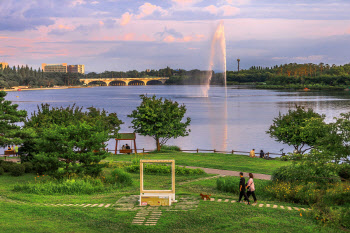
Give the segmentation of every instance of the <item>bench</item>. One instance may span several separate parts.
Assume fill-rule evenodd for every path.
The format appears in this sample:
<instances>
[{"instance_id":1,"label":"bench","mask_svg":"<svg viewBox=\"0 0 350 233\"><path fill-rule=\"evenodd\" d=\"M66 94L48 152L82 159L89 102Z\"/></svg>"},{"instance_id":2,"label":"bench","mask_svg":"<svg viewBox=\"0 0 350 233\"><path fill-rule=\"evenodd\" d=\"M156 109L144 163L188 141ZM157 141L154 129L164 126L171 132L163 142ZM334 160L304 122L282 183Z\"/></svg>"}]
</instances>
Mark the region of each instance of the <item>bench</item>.
<instances>
[{"instance_id":1,"label":"bench","mask_svg":"<svg viewBox=\"0 0 350 233\"><path fill-rule=\"evenodd\" d=\"M119 149L119 153L127 153L128 154L132 153L132 149L121 149L120 151Z\"/></svg>"},{"instance_id":2,"label":"bench","mask_svg":"<svg viewBox=\"0 0 350 233\"><path fill-rule=\"evenodd\" d=\"M14 150L5 150L4 153L5 157L7 155L14 155L16 154ZM10 157L11 156L9 156L9 157Z\"/></svg>"}]
</instances>

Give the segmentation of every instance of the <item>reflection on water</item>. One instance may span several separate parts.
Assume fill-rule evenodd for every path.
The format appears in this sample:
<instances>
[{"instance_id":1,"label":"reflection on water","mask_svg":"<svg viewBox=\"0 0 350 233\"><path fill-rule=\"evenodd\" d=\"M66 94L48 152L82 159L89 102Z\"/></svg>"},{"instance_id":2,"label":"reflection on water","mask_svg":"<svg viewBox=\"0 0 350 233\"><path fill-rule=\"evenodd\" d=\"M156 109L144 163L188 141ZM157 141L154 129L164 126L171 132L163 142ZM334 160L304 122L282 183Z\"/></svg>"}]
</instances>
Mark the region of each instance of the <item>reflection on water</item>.
<instances>
[{"instance_id":1,"label":"reflection on water","mask_svg":"<svg viewBox=\"0 0 350 233\"><path fill-rule=\"evenodd\" d=\"M199 97L201 92L200 86L112 86L110 87L82 88L76 89L46 90L15 92L9 92L7 98L19 105L19 109L25 109L30 113L36 110L36 106L42 102L48 103L55 107L71 105L75 102L78 106L103 108L110 112L116 112L121 120L126 123L121 126L121 132L133 132L130 128L131 119L126 116L140 104L139 94L155 95L159 97L169 98L187 106L187 116L192 118L190 126L191 131L189 137L168 140L168 145L177 145L184 149L205 149L250 151L253 147L258 151L262 149L266 152L273 152L278 153L283 147L286 152L291 152L293 148L274 141L265 133L271 124L274 117L278 116L280 111L283 115L296 104L311 108L317 112L325 115L328 122L332 121L334 117L338 117L340 113L350 111L350 93L345 91L337 92L296 92L250 89L246 88L228 87L226 95L224 87L212 86L209 91L209 97ZM137 144L139 148L154 149L155 145L153 138L137 135ZM112 139L109 144L109 148L114 148L116 142Z\"/></svg>"}]
</instances>

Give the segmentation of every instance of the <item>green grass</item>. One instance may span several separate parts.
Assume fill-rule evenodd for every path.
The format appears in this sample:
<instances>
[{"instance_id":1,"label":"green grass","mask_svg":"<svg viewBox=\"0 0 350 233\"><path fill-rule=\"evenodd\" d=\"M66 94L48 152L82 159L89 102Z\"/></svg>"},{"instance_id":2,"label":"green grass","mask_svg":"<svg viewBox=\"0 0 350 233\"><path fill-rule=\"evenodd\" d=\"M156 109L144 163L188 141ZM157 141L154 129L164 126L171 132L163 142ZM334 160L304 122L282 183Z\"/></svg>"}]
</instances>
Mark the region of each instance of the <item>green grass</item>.
<instances>
[{"instance_id":1,"label":"green grass","mask_svg":"<svg viewBox=\"0 0 350 233\"><path fill-rule=\"evenodd\" d=\"M132 173L133 185L128 187L113 189L107 189L102 192L90 195L39 195L13 191L13 187L17 183L35 182L35 175L29 173L19 177L13 177L7 174L0 176L0 232L77 232L223 232L339 232L339 230L317 223L308 213L300 217L299 212L268 208L260 208L237 203L200 202L197 210L172 212L164 211L156 226L142 226L130 225L136 214L136 211L118 211L114 208L50 207L33 205L33 203L72 204L90 203L88 204L114 203L123 196L138 195L140 183L139 174ZM143 156L144 159L175 159L177 165L187 165L270 174L275 169L290 162L274 160L252 159L246 156L236 155L210 154L191 154L175 152L171 153L156 153ZM216 179L192 181L196 179L213 176L208 174L201 175L176 176L176 193L178 201L182 195L198 197L200 193L210 194L216 199L220 198L224 199L237 200L238 196L234 194L216 190ZM161 175L151 174L146 176L146 186L153 189L166 187L170 185L170 175ZM289 206L302 206L289 203L277 202L263 195L257 189L256 193L259 203L265 203ZM106 158L111 161L131 161L136 156L128 155L118 155ZM25 202L25 204L19 204L8 202L14 200ZM113 168L108 168L104 170L108 174ZM255 183L264 182L269 182L255 179ZM187 181L193 182L180 184Z\"/></svg>"},{"instance_id":2,"label":"green grass","mask_svg":"<svg viewBox=\"0 0 350 233\"><path fill-rule=\"evenodd\" d=\"M220 169L227 170L247 172L265 174L272 174L274 170L282 166L290 165L290 161L272 160L268 160L257 158L250 158L249 156L241 155L237 155L214 153L195 153L173 152L169 152L167 153L150 153L142 156L128 155L123 154L119 155L112 155L105 160L112 161L131 161L136 158L147 159L175 159L176 165L195 166L199 167Z\"/></svg>"}]
</instances>

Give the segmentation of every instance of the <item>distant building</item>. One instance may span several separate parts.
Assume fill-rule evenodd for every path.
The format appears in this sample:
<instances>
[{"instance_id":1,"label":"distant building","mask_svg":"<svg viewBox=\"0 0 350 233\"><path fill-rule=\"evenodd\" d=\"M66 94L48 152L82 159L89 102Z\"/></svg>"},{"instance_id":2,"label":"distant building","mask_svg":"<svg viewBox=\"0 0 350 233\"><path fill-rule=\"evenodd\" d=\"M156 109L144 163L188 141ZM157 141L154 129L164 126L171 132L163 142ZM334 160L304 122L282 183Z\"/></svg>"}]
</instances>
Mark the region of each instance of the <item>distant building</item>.
<instances>
[{"instance_id":1,"label":"distant building","mask_svg":"<svg viewBox=\"0 0 350 233\"><path fill-rule=\"evenodd\" d=\"M7 67L8 67L8 63L4 62L0 62L0 65L2 68L3 69Z\"/></svg>"},{"instance_id":2,"label":"distant building","mask_svg":"<svg viewBox=\"0 0 350 233\"><path fill-rule=\"evenodd\" d=\"M150 72L150 69L146 69L146 72Z\"/></svg>"},{"instance_id":3,"label":"distant building","mask_svg":"<svg viewBox=\"0 0 350 233\"><path fill-rule=\"evenodd\" d=\"M85 66L83 65L68 65L68 73L79 73L84 74L85 72Z\"/></svg>"},{"instance_id":4,"label":"distant building","mask_svg":"<svg viewBox=\"0 0 350 233\"><path fill-rule=\"evenodd\" d=\"M67 63L57 64L50 64L42 63L42 68L43 72L58 72L67 73Z\"/></svg>"}]
</instances>

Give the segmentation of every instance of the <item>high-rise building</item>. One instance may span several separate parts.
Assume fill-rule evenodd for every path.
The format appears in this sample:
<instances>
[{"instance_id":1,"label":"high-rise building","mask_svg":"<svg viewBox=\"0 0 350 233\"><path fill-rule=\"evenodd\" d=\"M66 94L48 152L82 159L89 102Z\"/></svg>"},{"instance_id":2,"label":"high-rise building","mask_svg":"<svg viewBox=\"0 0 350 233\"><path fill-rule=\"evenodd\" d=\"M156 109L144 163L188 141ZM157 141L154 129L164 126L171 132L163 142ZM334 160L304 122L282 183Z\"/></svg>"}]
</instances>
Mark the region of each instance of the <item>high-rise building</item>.
<instances>
[{"instance_id":1,"label":"high-rise building","mask_svg":"<svg viewBox=\"0 0 350 233\"><path fill-rule=\"evenodd\" d=\"M85 66L83 65L68 65L68 73L79 73L84 74L85 72Z\"/></svg>"},{"instance_id":2,"label":"high-rise building","mask_svg":"<svg viewBox=\"0 0 350 233\"><path fill-rule=\"evenodd\" d=\"M0 62L0 65L2 68L3 69L7 67L8 67L8 63L4 62Z\"/></svg>"},{"instance_id":3,"label":"high-rise building","mask_svg":"<svg viewBox=\"0 0 350 233\"><path fill-rule=\"evenodd\" d=\"M67 73L67 63L57 64L50 64L42 63L42 68L43 72L60 72Z\"/></svg>"}]
</instances>

